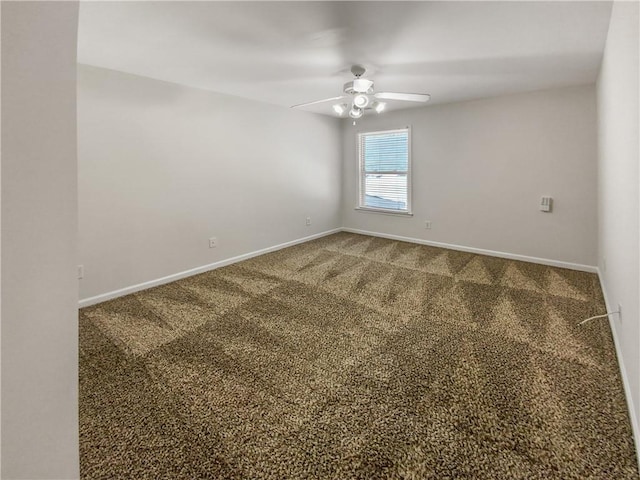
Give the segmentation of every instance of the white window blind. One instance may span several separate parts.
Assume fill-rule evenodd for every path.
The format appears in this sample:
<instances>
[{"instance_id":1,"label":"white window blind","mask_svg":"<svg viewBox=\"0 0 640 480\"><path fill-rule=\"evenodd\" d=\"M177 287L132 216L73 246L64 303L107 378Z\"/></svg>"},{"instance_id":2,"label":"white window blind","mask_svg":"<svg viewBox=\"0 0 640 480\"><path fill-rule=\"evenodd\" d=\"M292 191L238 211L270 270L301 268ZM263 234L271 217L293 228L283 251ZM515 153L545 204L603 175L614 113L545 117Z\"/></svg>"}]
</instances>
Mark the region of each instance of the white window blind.
<instances>
[{"instance_id":1,"label":"white window blind","mask_svg":"<svg viewBox=\"0 0 640 480\"><path fill-rule=\"evenodd\" d=\"M409 128L395 130L363 133L358 133L358 150L360 170L359 177L359 208L377 210L395 213L410 213L410 141Z\"/></svg>"}]
</instances>

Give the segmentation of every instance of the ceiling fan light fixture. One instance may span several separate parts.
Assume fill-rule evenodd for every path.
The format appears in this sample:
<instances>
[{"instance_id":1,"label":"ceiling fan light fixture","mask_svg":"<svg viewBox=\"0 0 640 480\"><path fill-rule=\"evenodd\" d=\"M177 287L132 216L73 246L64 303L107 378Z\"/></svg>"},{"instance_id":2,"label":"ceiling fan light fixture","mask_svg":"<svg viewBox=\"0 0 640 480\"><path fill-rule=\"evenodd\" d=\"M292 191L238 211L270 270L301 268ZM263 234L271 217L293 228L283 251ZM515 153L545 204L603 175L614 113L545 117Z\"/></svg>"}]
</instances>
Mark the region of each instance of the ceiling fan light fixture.
<instances>
[{"instance_id":1,"label":"ceiling fan light fixture","mask_svg":"<svg viewBox=\"0 0 640 480\"><path fill-rule=\"evenodd\" d=\"M375 111L378 113L380 113L384 111L386 107L386 103L384 102L375 102L374 107Z\"/></svg>"},{"instance_id":2,"label":"ceiling fan light fixture","mask_svg":"<svg viewBox=\"0 0 640 480\"><path fill-rule=\"evenodd\" d=\"M338 115L342 115L346 112L347 108L347 105L345 104L335 104L333 105L333 109Z\"/></svg>"},{"instance_id":3,"label":"ceiling fan light fixture","mask_svg":"<svg viewBox=\"0 0 640 480\"><path fill-rule=\"evenodd\" d=\"M349 116L352 118L356 119L361 118L363 114L363 110L354 105L349 112Z\"/></svg>"},{"instance_id":4,"label":"ceiling fan light fixture","mask_svg":"<svg viewBox=\"0 0 640 480\"><path fill-rule=\"evenodd\" d=\"M369 97L367 95L363 94L359 94L354 96L353 100L353 104L357 107L361 109L365 108L369 105L370 101Z\"/></svg>"}]
</instances>

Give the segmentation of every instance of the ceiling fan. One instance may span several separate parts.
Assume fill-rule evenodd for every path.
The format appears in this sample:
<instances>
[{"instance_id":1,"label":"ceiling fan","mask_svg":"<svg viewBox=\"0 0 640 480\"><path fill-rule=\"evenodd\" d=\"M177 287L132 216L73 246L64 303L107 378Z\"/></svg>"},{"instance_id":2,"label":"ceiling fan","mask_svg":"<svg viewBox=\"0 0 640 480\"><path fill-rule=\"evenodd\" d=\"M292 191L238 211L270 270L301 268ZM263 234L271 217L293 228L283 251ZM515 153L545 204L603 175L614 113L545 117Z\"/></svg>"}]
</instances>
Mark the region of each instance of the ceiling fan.
<instances>
[{"instance_id":1,"label":"ceiling fan","mask_svg":"<svg viewBox=\"0 0 640 480\"><path fill-rule=\"evenodd\" d=\"M365 110L375 110L378 114L385 110L386 104L383 100L395 100L424 103L430 99L430 95L421 93L374 92L374 82L363 77L366 70L362 65L352 65L351 72L355 78L351 81L345 83L343 89L345 95L294 105L290 108L298 108L328 102L334 102L333 109L337 114L341 116L348 112L349 117L353 118L354 120L362 117Z\"/></svg>"}]
</instances>

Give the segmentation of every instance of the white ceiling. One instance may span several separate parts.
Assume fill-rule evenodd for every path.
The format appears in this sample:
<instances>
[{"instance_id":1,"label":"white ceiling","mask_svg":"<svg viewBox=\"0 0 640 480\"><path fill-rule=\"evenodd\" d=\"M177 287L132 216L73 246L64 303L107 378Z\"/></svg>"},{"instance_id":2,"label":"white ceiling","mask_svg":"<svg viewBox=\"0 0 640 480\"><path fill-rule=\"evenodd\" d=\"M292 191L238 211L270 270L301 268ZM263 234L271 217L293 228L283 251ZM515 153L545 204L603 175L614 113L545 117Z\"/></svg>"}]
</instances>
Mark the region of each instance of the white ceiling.
<instances>
[{"instance_id":1,"label":"white ceiling","mask_svg":"<svg viewBox=\"0 0 640 480\"><path fill-rule=\"evenodd\" d=\"M185 2L125 2L82 2L80 12L78 62L285 106L341 95L343 83L351 78L349 67L356 62L365 65L377 91L422 92L432 94L431 103L443 103L555 87L591 83L597 79L612 6L610 2ZM320 113L332 114L331 103L307 109ZM392 102L391 109L415 106L407 102Z\"/></svg>"}]
</instances>

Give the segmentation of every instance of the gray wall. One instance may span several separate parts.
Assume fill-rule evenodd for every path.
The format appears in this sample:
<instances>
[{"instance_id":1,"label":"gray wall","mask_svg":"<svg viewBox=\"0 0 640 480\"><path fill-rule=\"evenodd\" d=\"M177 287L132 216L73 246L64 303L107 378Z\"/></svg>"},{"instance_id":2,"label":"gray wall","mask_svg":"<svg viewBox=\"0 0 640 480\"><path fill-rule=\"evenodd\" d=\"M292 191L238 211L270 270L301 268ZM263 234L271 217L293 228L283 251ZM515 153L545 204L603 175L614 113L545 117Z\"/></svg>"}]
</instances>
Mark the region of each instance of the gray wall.
<instances>
[{"instance_id":1,"label":"gray wall","mask_svg":"<svg viewBox=\"0 0 640 480\"><path fill-rule=\"evenodd\" d=\"M594 86L583 86L512 95L474 101L422 107L365 117L354 128L348 120L344 121L343 223L345 227L508 253L591 266L596 265L596 113ZM357 201L357 175L356 132L398 128L407 125L412 126L413 218L397 217L353 210ZM537 209L542 194L554 197L554 213L542 213ZM425 220L432 220L432 230L424 229Z\"/></svg>"},{"instance_id":2,"label":"gray wall","mask_svg":"<svg viewBox=\"0 0 640 480\"><path fill-rule=\"evenodd\" d=\"M80 65L78 80L80 262L85 268L85 276L81 281L80 298L87 298L340 227L341 177L341 137L339 120L109 70ZM219 247L210 250L207 238L216 236ZM312 226L306 226L306 217L311 217Z\"/></svg>"},{"instance_id":3,"label":"gray wall","mask_svg":"<svg viewBox=\"0 0 640 480\"><path fill-rule=\"evenodd\" d=\"M2 325L1 353L2 405L2 423L1 436L3 479L78 479L77 368L77 318L78 284L76 277L77 254L76 65L78 3L72 2L2 2L2 103L1 225L2 257L1 261Z\"/></svg>"},{"instance_id":4,"label":"gray wall","mask_svg":"<svg viewBox=\"0 0 640 480\"><path fill-rule=\"evenodd\" d=\"M628 384L632 415L637 441L640 433L638 422L640 415L640 338L639 225L639 187L640 181L638 164L640 156L639 142L638 89L639 82L638 13L638 3L626 2L614 2L602 68L598 82L599 144L599 255L598 262L602 283L610 307L613 311L622 305L622 316L612 315L611 322L619 348L619 359Z\"/></svg>"}]
</instances>

